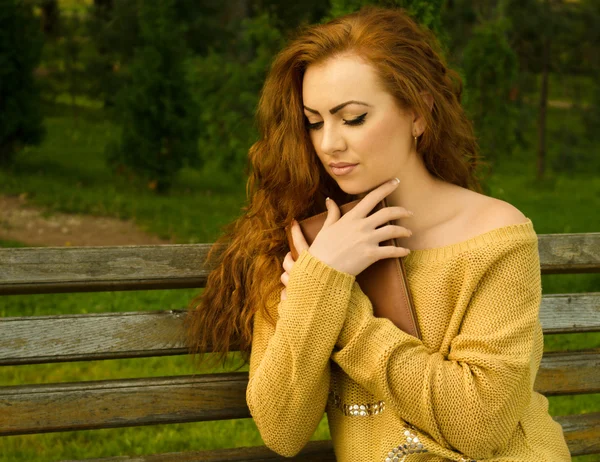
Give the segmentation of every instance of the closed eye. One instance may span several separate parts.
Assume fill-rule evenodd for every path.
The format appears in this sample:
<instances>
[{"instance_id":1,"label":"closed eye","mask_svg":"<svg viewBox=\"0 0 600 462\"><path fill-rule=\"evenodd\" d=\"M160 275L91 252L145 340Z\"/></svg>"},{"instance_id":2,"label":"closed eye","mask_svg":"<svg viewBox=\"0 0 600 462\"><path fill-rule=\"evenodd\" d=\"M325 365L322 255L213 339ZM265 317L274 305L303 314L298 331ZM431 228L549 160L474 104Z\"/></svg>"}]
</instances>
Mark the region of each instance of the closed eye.
<instances>
[{"instance_id":1,"label":"closed eye","mask_svg":"<svg viewBox=\"0 0 600 462\"><path fill-rule=\"evenodd\" d=\"M367 113L365 113L351 120L347 120L343 119L345 125L355 126L363 124L365 120ZM309 130L317 130L321 128L323 124L323 122L318 122L314 123L307 123L306 126Z\"/></svg>"}]
</instances>

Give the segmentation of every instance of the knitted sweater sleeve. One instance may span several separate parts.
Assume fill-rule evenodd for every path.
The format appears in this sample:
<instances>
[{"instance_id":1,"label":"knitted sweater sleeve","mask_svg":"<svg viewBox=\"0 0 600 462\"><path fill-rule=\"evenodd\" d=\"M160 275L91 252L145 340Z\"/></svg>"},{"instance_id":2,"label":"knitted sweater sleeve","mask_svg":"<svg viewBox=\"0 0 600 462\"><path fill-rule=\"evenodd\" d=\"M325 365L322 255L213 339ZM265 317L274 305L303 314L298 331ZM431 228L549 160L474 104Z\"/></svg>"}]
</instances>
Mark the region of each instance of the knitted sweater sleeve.
<instances>
[{"instance_id":1,"label":"knitted sweater sleeve","mask_svg":"<svg viewBox=\"0 0 600 462\"><path fill-rule=\"evenodd\" d=\"M351 292L355 277L347 273L337 271L312 256L305 250L298 257L291 270L286 291L287 299L278 303L275 315L276 325L272 325L260 311L254 315L253 335L246 400L252 416L266 446L284 456L291 457L298 453L311 438L324 413L328 396L330 380L330 356L344 322Z\"/></svg>"},{"instance_id":2,"label":"knitted sweater sleeve","mask_svg":"<svg viewBox=\"0 0 600 462\"><path fill-rule=\"evenodd\" d=\"M473 254L465 260L469 270L464 273L473 277L472 293L463 315L460 331L451 341L448 355L428 350L421 340L402 331L387 319L373 317L371 303L356 283L353 287L346 320L336 345L332 358L353 380L388 403L391 410L444 446L477 460L489 458L506 446L530 400L536 371L532 364L535 335L540 335L538 313L541 300L541 280L537 242L535 238L495 243L489 251Z\"/></svg>"}]
</instances>

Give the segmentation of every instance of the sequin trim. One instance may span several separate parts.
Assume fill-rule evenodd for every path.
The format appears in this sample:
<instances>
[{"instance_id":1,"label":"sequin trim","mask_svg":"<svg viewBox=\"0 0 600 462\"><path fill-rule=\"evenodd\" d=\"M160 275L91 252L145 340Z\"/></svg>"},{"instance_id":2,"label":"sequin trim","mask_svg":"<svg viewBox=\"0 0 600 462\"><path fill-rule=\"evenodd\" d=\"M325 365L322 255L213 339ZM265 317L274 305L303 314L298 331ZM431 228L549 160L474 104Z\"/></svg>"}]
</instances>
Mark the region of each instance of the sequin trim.
<instances>
[{"instance_id":1,"label":"sequin trim","mask_svg":"<svg viewBox=\"0 0 600 462\"><path fill-rule=\"evenodd\" d=\"M428 452L420 441L417 435L408 429L404 429L404 442L391 449L384 460L386 462L402 462L406 460L406 456L410 454Z\"/></svg>"},{"instance_id":2,"label":"sequin trim","mask_svg":"<svg viewBox=\"0 0 600 462\"><path fill-rule=\"evenodd\" d=\"M354 417L363 417L381 414L385 409L385 401L378 401L374 403L354 403L350 404L342 402L340 395L336 392L337 386L337 381L334 374L332 376L333 388L329 394L333 401L333 403L345 416Z\"/></svg>"},{"instance_id":3,"label":"sequin trim","mask_svg":"<svg viewBox=\"0 0 600 462\"><path fill-rule=\"evenodd\" d=\"M379 401L374 403L354 404L350 404L342 403L341 397L334 391L331 391L330 394L332 397L334 405L346 416L355 417L361 417L381 414L385 409L385 401Z\"/></svg>"}]
</instances>

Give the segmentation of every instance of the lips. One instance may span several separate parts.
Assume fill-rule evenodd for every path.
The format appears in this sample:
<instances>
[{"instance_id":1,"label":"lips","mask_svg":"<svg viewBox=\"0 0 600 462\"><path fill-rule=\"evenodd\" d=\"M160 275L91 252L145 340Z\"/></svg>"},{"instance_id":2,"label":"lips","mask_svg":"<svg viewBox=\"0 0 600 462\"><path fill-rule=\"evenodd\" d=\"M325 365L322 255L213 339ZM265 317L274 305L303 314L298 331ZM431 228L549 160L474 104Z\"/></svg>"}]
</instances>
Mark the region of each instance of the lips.
<instances>
[{"instance_id":1,"label":"lips","mask_svg":"<svg viewBox=\"0 0 600 462\"><path fill-rule=\"evenodd\" d=\"M357 164L349 163L345 163L341 162L343 163L329 163L330 167L337 167L337 168L350 166L354 165L358 165Z\"/></svg>"},{"instance_id":2,"label":"lips","mask_svg":"<svg viewBox=\"0 0 600 462\"><path fill-rule=\"evenodd\" d=\"M337 164L331 164L331 169L334 175L339 176L346 175L350 173L355 170L355 169L358 164L346 164L345 166L341 167L336 167Z\"/></svg>"}]
</instances>

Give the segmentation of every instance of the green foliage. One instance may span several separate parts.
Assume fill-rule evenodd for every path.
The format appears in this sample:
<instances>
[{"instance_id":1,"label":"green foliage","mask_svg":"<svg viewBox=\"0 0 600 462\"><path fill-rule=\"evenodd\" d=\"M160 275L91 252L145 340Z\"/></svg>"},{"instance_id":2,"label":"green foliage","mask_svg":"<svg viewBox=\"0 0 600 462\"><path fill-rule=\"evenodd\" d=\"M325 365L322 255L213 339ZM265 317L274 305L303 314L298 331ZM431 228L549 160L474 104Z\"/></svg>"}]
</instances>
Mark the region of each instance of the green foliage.
<instances>
[{"instance_id":1,"label":"green foliage","mask_svg":"<svg viewBox=\"0 0 600 462\"><path fill-rule=\"evenodd\" d=\"M234 56L210 50L207 56L196 59L195 92L201 108L200 118L202 127L200 141L203 160L231 176L242 180L246 171L248 150L259 135L253 122L260 92L270 64L274 55L284 43L280 32L273 24L269 14L264 13L254 18L242 20L238 47Z\"/></svg>"},{"instance_id":2,"label":"green foliage","mask_svg":"<svg viewBox=\"0 0 600 462\"><path fill-rule=\"evenodd\" d=\"M38 144L42 141L45 131L39 107L39 89L35 81L33 72L40 60L43 43L43 38L38 20L34 17L30 4L19 0L0 0L0 166L12 165L16 153L26 145Z\"/></svg>"},{"instance_id":3,"label":"green foliage","mask_svg":"<svg viewBox=\"0 0 600 462\"><path fill-rule=\"evenodd\" d=\"M291 2L288 0L252 0L253 6L253 11L258 14L262 12L268 12L276 26L283 32L289 31L295 29L298 25L318 23L329 10L330 6L328 1L318 0L304 0L301 2Z\"/></svg>"},{"instance_id":4,"label":"green foliage","mask_svg":"<svg viewBox=\"0 0 600 462\"><path fill-rule=\"evenodd\" d=\"M510 155L515 147L516 110L510 100L511 92L517 78L517 59L506 38L507 22L499 19L481 24L475 27L471 39L464 50L462 66L465 82L465 92L464 105L469 117L473 120L483 156L492 161Z\"/></svg>"},{"instance_id":5,"label":"green foliage","mask_svg":"<svg viewBox=\"0 0 600 462\"><path fill-rule=\"evenodd\" d=\"M128 68L135 55L135 50L142 45L138 13L140 2L128 0L110 0L112 1L96 2L90 6L86 21L88 34L92 44L85 59L87 73L86 77L89 87L86 92L89 97L101 100L108 107L115 106L114 97L124 84L128 72ZM228 21L227 15L228 7L219 0L177 0L173 5L174 20L182 26L182 37L190 51L195 54L206 54L210 46L221 52L227 52L236 30L235 21Z\"/></svg>"},{"instance_id":6,"label":"green foliage","mask_svg":"<svg viewBox=\"0 0 600 462\"><path fill-rule=\"evenodd\" d=\"M445 0L331 0L331 9L329 15L324 19L326 20L360 10L363 6L370 5L374 5L391 8L404 8L417 22L433 31L437 35L441 37L442 32L441 23L441 10Z\"/></svg>"},{"instance_id":7,"label":"green foliage","mask_svg":"<svg viewBox=\"0 0 600 462\"><path fill-rule=\"evenodd\" d=\"M110 7L104 4L94 4L87 13L86 28L91 44L85 56L86 80L88 84L85 92L88 97L102 101L106 107L113 107L115 103L115 96L125 83L127 65L133 60L135 49L141 46L138 16L138 1L124 0L112 0Z\"/></svg>"},{"instance_id":8,"label":"green foliage","mask_svg":"<svg viewBox=\"0 0 600 462\"><path fill-rule=\"evenodd\" d=\"M199 165L198 139L199 134L198 109L190 90L188 62L189 53L183 38L183 31L174 18L173 0L140 0L139 9L140 38L143 44L137 51L129 70L130 74L125 85L118 94L116 117L123 129L120 141L111 143L107 148L107 159L111 168L147 181L150 188L162 194L169 190L176 175L186 163Z\"/></svg>"},{"instance_id":9,"label":"green foliage","mask_svg":"<svg viewBox=\"0 0 600 462\"><path fill-rule=\"evenodd\" d=\"M77 111L76 98L87 92L89 83L87 77L86 64L90 46L85 27L84 12L73 10L67 14L63 11L61 15L60 28L56 30L52 41L47 40L44 48L39 72L44 76L39 80L43 98L54 102L60 97L68 95L72 104L73 111Z\"/></svg>"}]
</instances>

